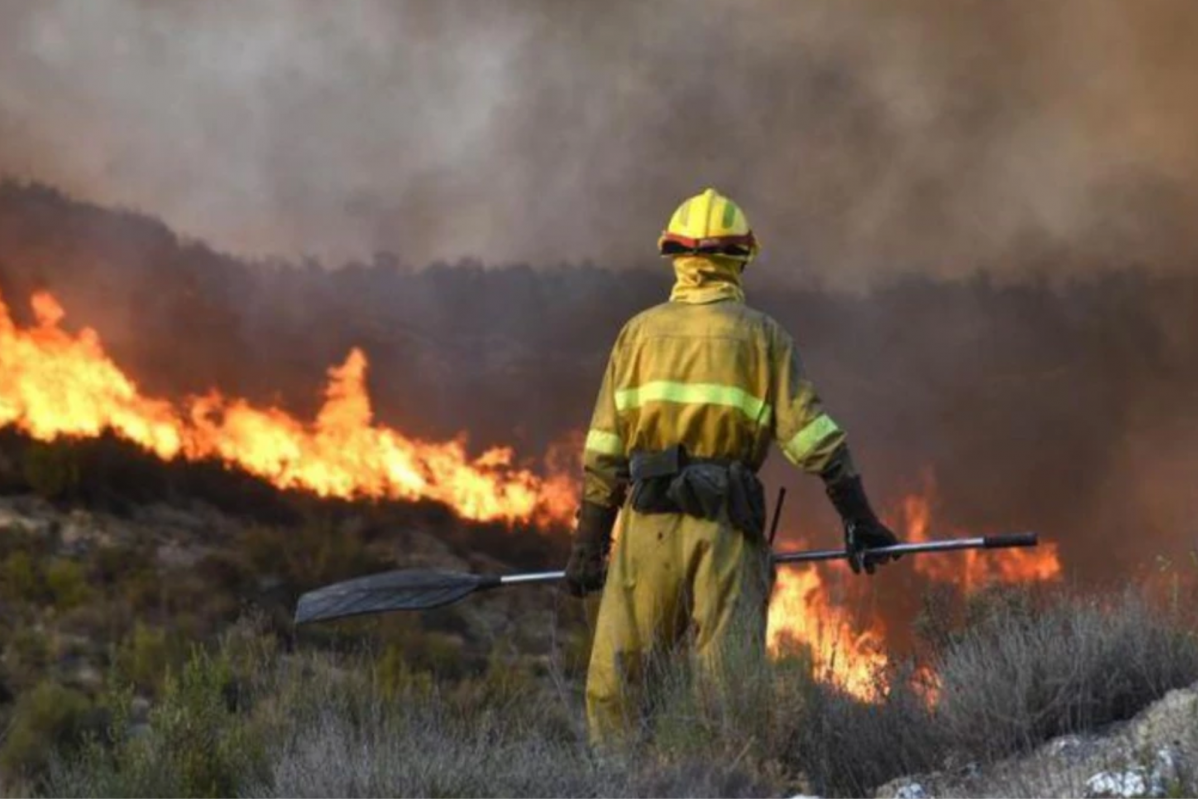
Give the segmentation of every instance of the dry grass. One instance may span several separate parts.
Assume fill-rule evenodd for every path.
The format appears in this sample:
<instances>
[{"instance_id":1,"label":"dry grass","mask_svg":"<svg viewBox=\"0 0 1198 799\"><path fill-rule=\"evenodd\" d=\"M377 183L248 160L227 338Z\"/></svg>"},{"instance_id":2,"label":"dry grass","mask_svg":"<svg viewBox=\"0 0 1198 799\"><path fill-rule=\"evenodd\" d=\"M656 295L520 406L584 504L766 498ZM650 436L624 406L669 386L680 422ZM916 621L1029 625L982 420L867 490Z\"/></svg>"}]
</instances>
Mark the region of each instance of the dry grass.
<instances>
[{"instance_id":1,"label":"dry grass","mask_svg":"<svg viewBox=\"0 0 1198 799\"><path fill-rule=\"evenodd\" d=\"M1131 593L1110 597L1066 596L1038 602L1025 593L997 594L939 656L935 665L942 684L936 718L955 751L969 760L989 761L1027 750L1055 736L1092 730L1129 717L1170 690L1198 682L1198 638L1180 611L1164 610Z\"/></svg>"},{"instance_id":2,"label":"dry grass","mask_svg":"<svg viewBox=\"0 0 1198 799\"><path fill-rule=\"evenodd\" d=\"M946 762L985 762L1033 747L1052 735L1083 731L1131 715L1172 687L1198 681L1198 643L1190 629L1131 595L1103 602L1062 595L1041 603L1004 593L975 608L968 625L947 634L936 658L942 680L940 703L932 709L902 671L892 674L888 694L876 704L863 704L813 679L809 661L800 655L766 663L746 653L729 652L719 680L682 658L660 664L651 720L631 730L627 748L596 755L584 743L579 683L559 675L537 675L518 664L494 663L484 674L456 682L441 681L397 663L315 653L281 654L261 631L247 626L227 636L216 656L197 655L181 677L172 679L148 721L133 734L115 727L110 737L58 761L42 790L55 795L235 794L256 796L377 795L502 796L758 796L812 792L828 796L869 794L877 785L905 774L938 769ZM236 741L236 747L213 746L213 741Z\"/></svg>"}]
</instances>

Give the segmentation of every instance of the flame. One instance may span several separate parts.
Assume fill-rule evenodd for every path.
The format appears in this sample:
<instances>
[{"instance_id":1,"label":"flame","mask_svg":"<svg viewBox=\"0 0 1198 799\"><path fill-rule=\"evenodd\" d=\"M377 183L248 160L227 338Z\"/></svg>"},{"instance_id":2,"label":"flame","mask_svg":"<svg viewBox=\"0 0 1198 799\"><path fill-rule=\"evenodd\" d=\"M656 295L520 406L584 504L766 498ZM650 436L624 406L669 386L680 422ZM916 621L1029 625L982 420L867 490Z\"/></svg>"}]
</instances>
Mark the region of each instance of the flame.
<instances>
[{"instance_id":1,"label":"flame","mask_svg":"<svg viewBox=\"0 0 1198 799\"><path fill-rule=\"evenodd\" d=\"M323 406L309 424L276 407L260 407L214 390L177 404L144 395L104 350L98 334L88 327L73 335L60 328L66 312L53 296L41 291L30 298L36 324L18 329L0 296L0 427L15 426L37 440L98 436L108 429L165 459L219 458L284 488L302 488L323 496L419 499L442 501L467 519L546 523L568 521L578 501L572 474L577 472L580 441L567 441L549 451L547 478L518 465L512 448L495 447L473 458L467 453L464 435L447 442L423 442L375 422L366 380L369 363L365 353L353 348L343 363L329 368ZM797 645L809 648L817 674L863 700L876 699L884 685L886 627L878 615L861 629L844 605L831 602L825 571L782 568L778 574L769 612L768 645L776 656ZM1055 544L1032 550L970 551L947 557L912 558L915 571L928 579L955 584L967 595L988 583L1058 580L1061 568ZM901 501L906 540L928 540L935 493L930 488ZM850 591L866 591L865 583L853 582ZM844 568L831 567L836 578L843 577Z\"/></svg>"},{"instance_id":2,"label":"flame","mask_svg":"<svg viewBox=\"0 0 1198 799\"><path fill-rule=\"evenodd\" d=\"M831 602L829 587L817 568L797 569L780 568L770 606L767 638L770 651L776 656L796 646L810 648L817 676L866 701L875 701L886 689L886 627L884 619L876 613L863 625L854 624L846 606ZM1061 566L1056 545L1049 542L1034 549L970 550L943 556L912 557L914 571L929 580L956 585L965 597L989 584L1054 581L1061 577ZM893 528L905 531L905 539L915 542L928 540L936 491L931 480L923 492L905 496L899 506L903 524ZM938 694L938 676L925 669L917 674L916 687L932 705ZM850 582L836 585L850 591L868 591L868 583ZM837 578L844 578L846 566L830 566Z\"/></svg>"},{"instance_id":3,"label":"flame","mask_svg":"<svg viewBox=\"0 0 1198 799\"><path fill-rule=\"evenodd\" d=\"M544 478L518 465L512 448L495 447L472 459L461 436L449 442L423 442L376 423L366 382L368 359L360 349L352 349L344 363L329 369L324 402L313 423L306 423L275 407L256 407L243 399L227 397L215 390L177 404L143 395L135 382L107 355L96 332L88 327L73 335L59 327L66 312L51 294L39 291L30 300L36 324L28 329L18 329L0 296L0 427L15 426L37 440L50 441L62 437L95 437L109 430L167 460L217 458L261 477L281 488L301 488L329 497L427 499L445 503L466 519L546 522L567 520L577 501L573 482L561 472Z\"/></svg>"},{"instance_id":4,"label":"flame","mask_svg":"<svg viewBox=\"0 0 1198 799\"><path fill-rule=\"evenodd\" d=\"M1061 579L1061 566L1056 544L1051 542L1027 549L967 550L951 557L916 557L913 562L916 572L934 581L954 584L967 596L987 585L997 583L1010 584L1028 582L1046 582ZM924 493L909 495L903 499L902 508L907 539L913 542L929 541L931 511L935 496L934 487L929 487Z\"/></svg>"},{"instance_id":5,"label":"flame","mask_svg":"<svg viewBox=\"0 0 1198 799\"><path fill-rule=\"evenodd\" d=\"M885 629L879 618L865 631L856 631L844 608L829 602L827 588L819 571L815 569L785 569L779 570L770 605L767 639L769 649L776 657L797 646L809 648L817 676L840 687L856 697L868 701L876 699L882 686L882 675L888 662L884 649Z\"/></svg>"}]
</instances>

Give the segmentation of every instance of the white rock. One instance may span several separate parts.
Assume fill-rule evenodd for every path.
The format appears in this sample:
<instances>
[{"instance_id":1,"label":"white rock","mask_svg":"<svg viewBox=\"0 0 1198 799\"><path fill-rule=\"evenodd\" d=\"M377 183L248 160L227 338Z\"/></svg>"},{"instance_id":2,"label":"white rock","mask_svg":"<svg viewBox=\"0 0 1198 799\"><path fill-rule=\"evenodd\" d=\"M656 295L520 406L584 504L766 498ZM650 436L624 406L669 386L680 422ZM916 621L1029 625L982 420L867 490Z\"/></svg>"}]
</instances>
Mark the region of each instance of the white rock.
<instances>
[{"instance_id":1,"label":"white rock","mask_svg":"<svg viewBox=\"0 0 1198 799\"><path fill-rule=\"evenodd\" d=\"M1093 775L1087 780L1085 796L1094 798L1105 797L1145 797L1162 795L1150 791L1151 781L1145 769L1137 767L1121 771L1106 771Z\"/></svg>"},{"instance_id":2,"label":"white rock","mask_svg":"<svg viewBox=\"0 0 1198 799\"><path fill-rule=\"evenodd\" d=\"M896 799L928 799L929 795L923 785L917 782L911 782L899 787L895 794Z\"/></svg>"},{"instance_id":3,"label":"white rock","mask_svg":"<svg viewBox=\"0 0 1198 799\"><path fill-rule=\"evenodd\" d=\"M40 536L48 535L53 527L52 519L28 515L10 507L0 506L0 529L9 528L26 532Z\"/></svg>"}]
</instances>

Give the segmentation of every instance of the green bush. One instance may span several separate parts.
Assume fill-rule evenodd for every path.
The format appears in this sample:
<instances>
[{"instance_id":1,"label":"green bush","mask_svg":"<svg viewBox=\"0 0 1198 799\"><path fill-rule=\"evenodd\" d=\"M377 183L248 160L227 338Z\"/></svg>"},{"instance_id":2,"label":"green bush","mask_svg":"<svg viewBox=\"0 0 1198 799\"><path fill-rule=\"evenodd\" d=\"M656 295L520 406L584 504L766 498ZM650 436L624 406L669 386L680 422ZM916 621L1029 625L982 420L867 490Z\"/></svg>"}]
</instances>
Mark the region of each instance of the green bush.
<instances>
[{"instance_id":1,"label":"green bush","mask_svg":"<svg viewBox=\"0 0 1198 799\"><path fill-rule=\"evenodd\" d=\"M176 784L170 794L185 796L228 796L237 793L239 784L264 757L264 742L254 736L247 721L236 713L236 705L230 706L227 694L232 678L229 664L221 658L198 653L188 662L178 677L168 677L161 702L152 712L150 718L150 739L158 767L168 772Z\"/></svg>"},{"instance_id":2,"label":"green bush","mask_svg":"<svg viewBox=\"0 0 1198 799\"><path fill-rule=\"evenodd\" d=\"M68 610L85 603L92 597L92 591L88 583L86 572L82 565L72 560L56 558L50 562L45 571L45 582L54 603L60 610Z\"/></svg>"},{"instance_id":3,"label":"green bush","mask_svg":"<svg viewBox=\"0 0 1198 799\"><path fill-rule=\"evenodd\" d=\"M124 681L141 691L155 694L159 692L166 678L171 656L166 630L148 627L139 621L117 650L116 660L117 672Z\"/></svg>"},{"instance_id":4,"label":"green bush","mask_svg":"<svg viewBox=\"0 0 1198 799\"><path fill-rule=\"evenodd\" d=\"M19 688L28 688L38 683L51 661L51 640L43 628L30 625L23 625L16 628L4 643L3 649L5 672L12 682Z\"/></svg>"},{"instance_id":5,"label":"green bush","mask_svg":"<svg viewBox=\"0 0 1198 799\"><path fill-rule=\"evenodd\" d=\"M272 558L274 566L269 572L282 572L287 579L299 585L317 586L391 567L390 563L369 550L361 531L354 526L340 523L329 515L314 514L297 526L280 532ZM259 529L254 550L260 554L263 541L269 538L267 531Z\"/></svg>"},{"instance_id":6,"label":"green bush","mask_svg":"<svg viewBox=\"0 0 1198 799\"><path fill-rule=\"evenodd\" d=\"M9 726L8 733L0 750L0 767L6 779L16 780L40 777L49 765L51 753L72 748L79 743L85 729L90 702L83 694L51 681L43 681L18 698Z\"/></svg>"},{"instance_id":7,"label":"green bush","mask_svg":"<svg viewBox=\"0 0 1198 799\"><path fill-rule=\"evenodd\" d=\"M108 743L92 739L79 757L57 758L46 788L49 795L78 796L237 796L245 785L261 780L265 773L266 737L255 726L251 718L238 712L236 704L228 701L233 672L224 657L195 652L180 673L167 677L159 702L151 709L145 730L135 734L129 722L129 694L118 700Z\"/></svg>"},{"instance_id":8,"label":"green bush","mask_svg":"<svg viewBox=\"0 0 1198 799\"><path fill-rule=\"evenodd\" d=\"M411 695L430 696L434 690L434 678L430 672L414 670L405 656L401 646L393 643L387 646L375 665L374 674L374 682L384 699L391 701L403 696Z\"/></svg>"},{"instance_id":9,"label":"green bush","mask_svg":"<svg viewBox=\"0 0 1198 799\"><path fill-rule=\"evenodd\" d=\"M0 595L11 601L38 604L44 599L42 574L37 564L27 551L18 550L10 553L0 564Z\"/></svg>"},{"instance_id":10,"label":"green bush","mask_svg":"<svg viewBox=\"0 0 1198 799\"><path fill-rule=\"evenodd\" d=\"M26 481L32 490L43 498L54 501L72 498L77 495L81 481L81 471L78 452L70 441L62 442L31 442L25 450L22 470Z\"/></svg>"}]
</instances>

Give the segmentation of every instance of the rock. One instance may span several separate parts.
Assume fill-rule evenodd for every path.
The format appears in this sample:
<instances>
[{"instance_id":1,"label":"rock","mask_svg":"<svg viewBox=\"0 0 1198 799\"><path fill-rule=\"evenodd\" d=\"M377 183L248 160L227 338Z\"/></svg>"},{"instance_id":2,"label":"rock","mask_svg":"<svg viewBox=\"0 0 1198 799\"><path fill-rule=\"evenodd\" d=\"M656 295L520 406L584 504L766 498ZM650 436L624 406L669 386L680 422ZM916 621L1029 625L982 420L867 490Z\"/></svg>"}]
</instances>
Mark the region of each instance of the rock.
<instances>
[{"instance_id":1,"label":"rock","mask_svg":"<svg viewBox=\"0 0 1198 799\"><path fill-rule=\"evenodd\" d=\"M1185 775L1183 771L1185 758L1181 752L1173 747L1165 747L1158 751L1154 771L1154 777L1161 782L1165 795L1173 794L1175 789L1180 787ZM1194 721L1198 725L1198 718Z\"/></svg>"},{"instance_id":2,"label":"rock","mask_svg":"<svg viewBox=\"0 0 1198 799\"><path fill-rule=\"evenodd\" d=\"M875 797L890 799L928 799L933 795L919 778L905 777L887 783L876 790Z\"/></svg>"},{"instance_id":3,"label":"rock","mask_svg":"<svg viewBox=\"0 0 1198 799\"><path fill-rule=\"evenodd\" d=\"M1134 768L1122 771L1105 771L1094 775L1086 781L1085 797L1136 797L1159 796L1162 794L1149 793L1149 779L1144 769L1140 768Z\"/></svg>"},{"instance_id":4,"label":"rock","mask_svg":"<svg viewBox=\"0 0 1198 799\"><path fill-rule=\"evenodd\" d=\"M896 799L926 799L930 796L922 784L914 781L900 787L895 794Z\"/></svg>"},{"instance_id":5,"label":"rock","mask_svg":"<svg viewBox=\"0 0 1198 799\"><path fill-rule=\"evenodd\" d=\"M76 669L73 675L72 681L77 685L92 692L98 691L104 682L104 676L99 669L88 663L81 663Z\"/></svg>"},{"instance_id":6,"label":"rock","mask_svg":"<svg viewBox=\"0 0 1198 799\"><path fill-rule=\"evenodd\" d=\"M1047 743L1031 754L1014 758L968 773L962 770L950 770L904 777L887 783L876 791L878 797L910 797L939 795L1000 796L1021 795L1107 797L1161 797L1179 795L1194 788L1189 781L1198 770L1198 683L1188 688L1172 691L1131 719L1093 734L1063 736Z\"/></svg>"},{"instance_id":7,"label":"rock","mask_svg":"<svg viewBox=\"0 0 1198 799\"><path fill-rule=\"evenodd\" d=\"M87 511L77 509L70 512L60 527L59 536L60 546L64 554L77 556L85 554L94 547L111 543L112 537L106 529L103 521Z\"/></svg>"},{"instance_id":8,"label":"rock","mask_svg":"<svg viewBox=\"0 0 1198 799\"><path fill-rule=\"evenodd\" d=\"M1084 748L1084 741L1080 736L1074 735L1068 735L1057 739L1049 743L1047 750L1052 756L1065 757L1078 754Z\"/></svg>"},{"instance_id":9,"label":"rock","mask_svg":"<svg viewBox=\"0 0 1198 799\"><path fill-rule=\"evenodd\" d=\"M130 716L130 721L135 724L143 724L147 723L151 708L151 704L149 700L142 696L135 696L131 701L129 710Z\"/></svg>"},{"instance_id":10,"label":"rock","mask_svg":"<svg viewBox=\"0 0 1198 799\"><path fill-rule=\"evenodd\" d=\"M1130 731L1129 742L1133 748L1139 751L1159 751L1163 747L1168 746L1175 750L1182 749L1198 753L1198 686L1170 692L1135 718Z\"/></svg>"},{"instance_id":11,"label":"rock","mask_svg":"<svg viewBox=\"0 0 1198 799\"><path fill-rule=\"evenodd\" d=\"M1120 771L1104 771L1090 777L1086 782L1086 797L1164 797L1172 795L1180 783L1180 777L1177 754L1171 749L1165 748L1157 752L1152 766L1136 766Z\"/></svg>"},{"instance_id":12,"label":"rock","mask_svg":"<svg viewBox=\"0 0 1198 799\"><path fill-rule=\"evenodd\" d=\"M157 547L155 554L156 559L159 565L165 568L186 569L190 568L200 561L205 553L205 549L194 546L185 546L169 541Z\"/></svg>"},{"instance_id":13,"label":"rock","mask_svg":"<svg viewBox=\"0 0 1198 799\"><path fill-rule=\"evenodd\" d=\"M52 535L58 523L52 513L41 513L31 512L15 503L6 502L0 505L0 529L7 528L24 532L40 537Z\"/></svg>"}]
</instances>

